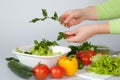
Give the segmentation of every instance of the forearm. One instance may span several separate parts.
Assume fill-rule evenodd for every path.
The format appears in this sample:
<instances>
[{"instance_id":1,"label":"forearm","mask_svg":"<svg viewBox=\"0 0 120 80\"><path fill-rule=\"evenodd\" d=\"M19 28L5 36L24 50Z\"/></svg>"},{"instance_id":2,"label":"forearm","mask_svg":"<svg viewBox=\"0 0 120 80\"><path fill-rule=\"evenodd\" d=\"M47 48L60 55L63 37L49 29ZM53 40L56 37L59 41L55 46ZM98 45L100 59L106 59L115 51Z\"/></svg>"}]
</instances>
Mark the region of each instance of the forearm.
<instances>
[{"instance_id":1,"label":"forearm","mask_svg":"<svg viewBox=\"0 0 120 80\"><path fill-rule=\"evenodd\" d=\"M96 5L95 7L97 14L97 19L100 20L106 20L120 17L120 0L108 0L108 1L101 4Z\"/></svg>"},{"instance_id":2,"label":"forearm","mask_svg":"<svg viewBox=\"0 0 120 80\"><path fill-rule=\"evenodd\" d=\"M91 6L81 9L79 13L81 13L81 15L84 19L85 20L97 20L97 15L96 8L94 6Z\"/></svg>"},{"instance_id":3,"label":"forearm","mask_svg":"<svg viewBox=\"0 0 120 80\"><path fill-rule=\"evenodd\" d=\"M97 24L92 25L93 29L92 27L94 34L109 34L110 32L110 26L108 22L105 23Z\"/></svg>"},{"instance_id":4,"label":"forearm","mask_svg":"<svg viewBox=\"0 0 120 80\"><path fill-rule=\"evenodd\" d=\"M120 19L116 19L118 20L112 20L106 23L98 24L92 25L93 27L93 32L96 34L120 34Z\"/></svg>"}]
</instances>

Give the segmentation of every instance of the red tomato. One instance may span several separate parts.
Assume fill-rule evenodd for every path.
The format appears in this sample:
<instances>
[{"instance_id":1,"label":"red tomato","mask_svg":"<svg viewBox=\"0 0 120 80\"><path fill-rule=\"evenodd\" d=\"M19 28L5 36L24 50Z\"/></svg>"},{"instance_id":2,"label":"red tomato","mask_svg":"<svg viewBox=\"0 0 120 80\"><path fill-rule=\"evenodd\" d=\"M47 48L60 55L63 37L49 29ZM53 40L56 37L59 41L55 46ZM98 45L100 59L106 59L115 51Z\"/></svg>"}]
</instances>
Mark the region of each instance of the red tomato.
<instances>
[{"instance_id":1,"label":"red tomato","mask_svg":"<svg viewBox=\"0 0 120 80\"><path fill-rule=\"evenodd\" d=\"M80 59L82 63L86 66L90 64L91 63L90 58L90 56L86 55L84 57L83 55Z\"/></svg>"},{"instance_id":2,"label":"red tomato","mask_svg":"<svg viewBox=\"0 0 120 80\"><path fill-rule=\"evenodd\" d=\"M38 80L43 80L47 77L49 73L49 69L47 65L43 64L38 64L40 65L36 65L33 69L33 71L34 77Z\"/></svg>"},{"instance_id":3,"label":"red tomato","mask_svg":"<svg viewBox=\"0 0 120 80\"><path fill-rule=\"evenodd\" d=\"M96 53L92 50L88 50L87 52L89 55L90 56L94 56L95 54Z\"/></svg>"},{"instance_id":4,"label":"red tomato","mask_svg":"<svg viewBox=\"0 0 120 80\"><path fill-rule=\"evenodd\" d=\"M77 58L79 58L79 59L84 55L85 51L80 51L76 53Z\"/></svg>"},{"instance_id":5,"label":"red tomato","mask_svg":"<svg viewBox=\"0 0 120 80\"><path fill-rule=\"evenodd\" d=\"M95 55L94 51L90 50L86 50L88 51L80 51L76 53L77 58L81 60L81 61L85 66L90 64L91 63L90 58Z\"/></svg>"},{"instance_id":6,"label":"red tomato","mask_svg":"<svg viewBox=\"0 0 120 80\"><path fill-rule=\"evenodd\" d=\"M50 70L50 74L52 78L57 78L55 79L62 78L64 75L64 69L62 67L58 66L53 66Z\"/></svg>"}]
</instances>

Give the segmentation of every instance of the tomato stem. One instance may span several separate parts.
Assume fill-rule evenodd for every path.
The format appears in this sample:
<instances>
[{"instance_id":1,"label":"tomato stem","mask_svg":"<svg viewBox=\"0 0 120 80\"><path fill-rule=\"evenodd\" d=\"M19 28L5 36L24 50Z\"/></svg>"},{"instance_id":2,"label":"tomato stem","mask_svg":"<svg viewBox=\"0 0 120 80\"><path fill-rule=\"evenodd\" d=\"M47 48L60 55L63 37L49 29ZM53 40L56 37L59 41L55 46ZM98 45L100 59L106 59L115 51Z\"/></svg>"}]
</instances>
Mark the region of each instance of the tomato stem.
<instances>
[{"instance_id":1,"label":"tomato stem","mask_svg":"<svg viewBox=\"0 0 120 80\"><path fill-rule=\"evenodd\" d=\"M42 65L41 62L41 61L37 64L41 66Z\"/></svg>"}]
</instances>

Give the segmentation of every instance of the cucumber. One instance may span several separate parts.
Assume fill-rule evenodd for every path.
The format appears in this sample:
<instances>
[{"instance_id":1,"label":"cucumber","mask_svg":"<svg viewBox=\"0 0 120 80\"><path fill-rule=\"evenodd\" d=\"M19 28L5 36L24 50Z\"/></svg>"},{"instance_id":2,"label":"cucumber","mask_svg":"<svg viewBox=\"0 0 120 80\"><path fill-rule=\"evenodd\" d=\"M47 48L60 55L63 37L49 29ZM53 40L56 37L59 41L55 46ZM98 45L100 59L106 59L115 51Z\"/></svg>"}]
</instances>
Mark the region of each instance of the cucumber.
<instances>
[{"instance_id":1,"label":"cucumber","mask_svg":"<svg viewBox=\"0 0 120 80\"><path fill-rule=\"evenodd\" d=\"M9 69L15 74L20 77L24 79L28 79L29 78L33 75L32 70L33 69L28 66L19 62L19 61L14 58L6 58L7 61L9 61L8 64Z\"/></svg>"}]
</instances>

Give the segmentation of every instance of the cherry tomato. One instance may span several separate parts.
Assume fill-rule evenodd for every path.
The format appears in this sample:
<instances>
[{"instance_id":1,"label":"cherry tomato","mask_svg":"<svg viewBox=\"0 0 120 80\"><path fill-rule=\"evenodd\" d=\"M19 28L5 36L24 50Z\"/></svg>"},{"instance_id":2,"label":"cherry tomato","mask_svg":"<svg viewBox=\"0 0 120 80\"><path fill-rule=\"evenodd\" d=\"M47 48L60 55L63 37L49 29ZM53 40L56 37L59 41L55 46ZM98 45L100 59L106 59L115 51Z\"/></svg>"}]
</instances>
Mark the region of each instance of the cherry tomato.
<instances>
[{"instance_id":1,"label":"cherry tomato","mask_svg":"<svg viewBox=\"0 0 120 80\"><path fill-rule=\"evenodd\" d=\"M53 66L50 70L50 74L52 78L54 78L58 79L63 77L64 75L64 69L62 67L58 66Z\"/></svg>"},{"instance_id":2,"label":"cherry tomato","mask_svg":"<svg viewBox=\"0 0 120 80\"><path fill-rule=\"evenodd\" d=\"M94 51L90 50L86 50L88 51L80 51L76 53L77 58L80 60L81 60L81 61L85 66L90 64L91 63L90 58L95 55Z\"/></svg>"},{"instance_id":3,"label":"cherry tomato","mask_svg":"<svg viewBox=\"0 0 120 80\"><path fill-rule=\"evenodd\" d=\"M49 73L49 69L47 65L43 64L38 64L40 65L36 65L33 69L33 71L34 77L38 80L43 80L47 77Z\"/></svg>"}]
</instances>

